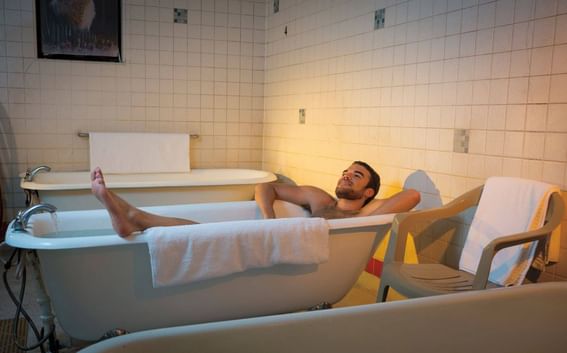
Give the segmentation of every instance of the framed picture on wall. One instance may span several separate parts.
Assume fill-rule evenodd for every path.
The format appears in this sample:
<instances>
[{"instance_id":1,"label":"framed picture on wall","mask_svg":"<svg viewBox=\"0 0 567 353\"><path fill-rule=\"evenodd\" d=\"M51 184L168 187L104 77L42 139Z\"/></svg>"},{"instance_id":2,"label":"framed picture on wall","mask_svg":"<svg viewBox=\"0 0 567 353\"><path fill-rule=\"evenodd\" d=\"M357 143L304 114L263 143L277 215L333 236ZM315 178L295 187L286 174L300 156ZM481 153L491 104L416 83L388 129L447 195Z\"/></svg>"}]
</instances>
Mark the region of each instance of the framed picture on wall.
<instances>
[{"instance_id":1,"label":"framed picture on wall","mask_svg":"<svg viewBox=\"0 0 567 353\"><path fill-rule=\"evenodd\" d=\"M38 58L121 62L121 0L35 0Z\"/></svg>"}]
</instances>

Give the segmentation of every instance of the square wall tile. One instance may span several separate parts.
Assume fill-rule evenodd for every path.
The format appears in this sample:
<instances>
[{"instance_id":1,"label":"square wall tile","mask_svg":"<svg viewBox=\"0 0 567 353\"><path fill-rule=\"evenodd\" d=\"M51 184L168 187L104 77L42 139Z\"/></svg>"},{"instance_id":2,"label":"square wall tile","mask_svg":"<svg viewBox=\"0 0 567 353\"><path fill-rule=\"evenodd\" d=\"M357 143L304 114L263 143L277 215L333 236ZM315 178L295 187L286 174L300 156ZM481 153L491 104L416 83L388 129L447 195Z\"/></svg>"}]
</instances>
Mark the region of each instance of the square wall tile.
<instances>
[{"instance_id":1,"label":"square wall tile","mask_svg":"<svg viewBox=\"0 0 567 353\"><path fill-rule=\"evenodd\" d=\"M510 67L510 63L511 53L509 52L503 52L505 53L500 53L492 55L492 65L491 78L505 78L509 76Z\"/></svg>"},{"instance_id":2,"label":"square wall tile","mask_svg":"<svg viewBox=\"0 0 567 353\"><path fill-rule=\"evenodd\" d=\"M567 132L567 104L550 104L549 107L547 119L546 130L552 132Z\"/></svg>"},{"instance_id":3,"label":"square wall tile","mask_svg":"<svg viewBox=\"0 0 567 353\"><path fill-rule=\"evenodd\" d=\"M559 75L555 75L551 76L549 96L549 101L553 103L558 103L567 102L567 74L561 74Z\"/></svg>"},{"instance_id":4,"label":"square wall tile","mask_svg":"<svg viewBox=\"0 0 567 353\"><path fill-rule=\"evenodd\" d=\"M535 3L535 18L542 18L546 17L553 16L556 14L557 4L557 0L536 0Z\"/></svg>"},{"instance_id":5,"label":"square wall tile","mask_svg":"<svg viewBox=\"0 0 567 353\"><path fill-rule=\"evenodd\" d=\"M526 131L546 131L546 121L548 113L548 104L531 104L527 106L526 117Z\"/></svg>"},{"instance_id":6,"label":"square wall tile","mask_svg":"<svg viewBox=\"0 0 567 353\"><path fill-rule=\"evenodd\" d=\"M520 76L525 76L529 75L530 69L530 63L531 59L529 50L519 50L511 53L510 74L511 77Z\"/></svg>"},{"instance_id":7,"label":"square wall tile","mask_svg":"<svg viewBox=\"0 0 567 353\"><path fill-rule=\"evenodd\" d=\"M536 48L532 49L532 52L530 68L530 75L542 75L551 74L552 62L553 47L548 46L546 47Z\"/></svg>"},{"instance_id":8,"label":"square wall tile","mask_svg":"<svg viewBox=\"0 0 567 353\"><path fill-rule=\"evenodd\" d=\"M554 74L559 73L567 73L567 45L558 45L553 48L553 55L552 68L551 72Z\"/></svg>"},{"instance_id":9,"label":"square wall tile","mask_svg":"<svg viewBox=\"0 0 567 353\"><path fill-rule=\"evenodd\" d=\"M490 81L490 98L489 102L492 104L504 104L507 102L508 90L508 83L509 83L507 79L496 79Z\"/></svg>"},{"instance_id":10,"label":"square wall tile","mask_svg":"<svg viewBox=\"0 0 567 353\"><path fill-rule=\"evenodd\" d=\"M545 142L544 156L545 160L551 161L566 162L567 160L567 133L555 133L549 132L546 133Z\"/></svg>"},{"instance_id":11,"label":"square wall tile","mask_svg":"<svg viewBox=\"0 0 567 353\"><path fill-rule=\"evenodd\" d=\"M556 20L555 29L555 44L562 44L567 43L567 14L557 16Z\"/></svg>"},{"instance_id":12,"label":"square wall tile","mask_svg":"<svg viewBox=\"0 0 567 353\"><path fill-rule=\"evenodd\" d=\"M524 137L524 132L505 132L505 136L504 155L508 157L522 157L523 153Z\"/></svg>"},{"instance_id":13,"label":"square wall tile","mask_svg":"<svg viewBox=\"0 0 567 353\"><path fill-rule=\"evenodd\" d=\"M506 118L506 130L511 131L520 131L524 130L526 113L526 105L510 105L507 107Z\"/></svg>"},{"instance_id":14,"label":"square wall tile","mask_svg":"<svg viewBox=\"0 0 567 353\"><path fill-rule=\"evenodd\" d=\"M539 47L552 45L554 44L555 24L555 17L549 17L547 18L543 18L536 20L534 25L533 44L534 47Z\"/></svg>"},{"instance_id":15,"label":"square wall tile","mask_svg":"<svg viewBox=\"0 0 567 353\"><path fill-rule=\"evenodd\" d=\"M497 2L488 2L488 3L480 5L478 9L477 26L479 30L493 27L495 23L496 6Z\"/></svg>"},{"instance_id":16,"label":"square wall tile","mask_svg":"<svg viewBox=\"0 0 567 353\"><path fill-rule=\"evenodd\" d=\"M506 105L492 105L489 106L487 126L488 130L504 130L506 125Z\"/></svg>"},{"instance_id":17,"label":"square wall tile","mask_svg":"<svg viewBox=\"0 0 567 353\"><path fill-rule=\"evenodd\" d=\"M522 157L530 159L542 159L544 154L545 133L528 132L525 134L524 147L524 153Z\"/></svg>"},{"instance_id":18,"label":"square wall tile","mask_svg":"<svg viewBox=\"0 0 567 353\"><path fill-rule=\"evenodd\" d=\"M514 14L515 0L500 0L496 2L495 14L495 18L496 22L494 23L498 26L505 25L513 23L514 19Z\"/></svg>"},{"instance_id":19,"label":"square wall tile","mask_svg":"<svg viewBox=\"0 0 567 353\"><path fill-rule=\"evenodd\" d=\"M509 80L508 97L508 103L515 104L526 103L528 97L529 79L526 77L522 78L513 78Z\"/></svg>"},{"instance_id":20,"label":"square wall tile","mask_svg":"<svg viewBox=\"0 0 567 353\"><path fill-rule=\"evenodd\" d=\"M521 177L524 178L536 180L541 180L543 175L543 161L533 160L522 160L522 173Z\"/></svg>"},{"instance_id":21,"label":"square wall tile","mask_svg":"<svg viewBox=\"0 0 567 353\"><path fill-rule=\"evenodd\" d=\"M485 152L486 140L486 131L476 130L472 130L470 131L469 140L469 153L474 154L484 154Z\"/></svg>"},{"instance_id":22,"label":"square wall tile","mask_svg":"<svg viewBox=\"0 0 567 353\"><path fill-rule=\"evenodd\" d=\"M503 131L486 131L486 154L491 155L498 156L502 156L504 152L505 134Z\"/></svg>"},{"instance_id":23,"label":"square wall tile","mask_svg":"<svg viewBox=\"0 0 567 353\"><path fill-rule=\"evenodd\" d=\"M520 22L513 25L512 50L525 49L531 47L533 42L533 28L534 26L532 22Z\"/></svg>"},{"instance_id":24,"label":"square wall tile","mask_svg":"<svg viewBox=\"0 0 567 353\"><path fill-rule=\"evenodd\" d=\"M566 163L548 162L543 162L543 181L560 186L563 190L565 187L563 177L565 175L566 167Z\"/></svg>"},{"instance_id":25,"label":"square wall tile","mask_svg":"<svg viewBox=\"0 0 567 353\"><path fill-rule=\"evenodd\" d=\"M499 52L513 49L512 48L512 44L513 36L514 29L512 25L506 25L508 26L496 27L494 30L493 48L494 52Z\"/></svg>"},{"instance_id":26,"label":"square wall tile","mask_svg":"<svg viewBox=\"0 0 567 353\"><path fill-rule=\"evenodd\" d=\"M487 177L492 176L501 176L503 172L503 158L499 157L491 157L487 156L486 158L485 156L485 166L487 173Z\"/></svg>"},{"instance_id":27,"label":"square wall tile","mask_svg":"<svg viewBox=\"0 0 567 353\"><path fill-rule=\"evenodd\" d=\"M545 103L553 100L550 100L550 89L551 77L546 75L547 76L532 76L529 78L528 97L528 103ZM558 97L555 99L561 100L562 93L559 90L560 82L556 82L556 87L554 90Z\"/></svg>"}]
</instances>

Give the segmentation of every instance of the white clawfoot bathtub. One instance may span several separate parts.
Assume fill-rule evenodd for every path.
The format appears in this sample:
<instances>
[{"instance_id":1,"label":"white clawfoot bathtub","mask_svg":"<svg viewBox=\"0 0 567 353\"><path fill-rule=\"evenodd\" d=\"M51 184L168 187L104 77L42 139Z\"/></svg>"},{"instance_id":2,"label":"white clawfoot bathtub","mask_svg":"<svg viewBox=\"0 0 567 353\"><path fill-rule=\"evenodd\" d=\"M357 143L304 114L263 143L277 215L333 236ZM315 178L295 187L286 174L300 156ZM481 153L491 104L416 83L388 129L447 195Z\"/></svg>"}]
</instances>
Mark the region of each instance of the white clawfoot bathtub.
<instances>
[{"instance_id":1,"label":"white clawfoot bathtub","mask_svg":"<svg viewBox=\"0 0 567 353\"><path fill-rule=\"evenodd\" d=\"M567 283L546 283L463 293L321 311L289 314L154 330L135 333L110 339L85 348L82 353L148 353L157 352L180 353L194 352L205 353L215 352L232 353L264 352L277 353L389 352L410 353L468 353L491 352L526 353L540 352L563 353L567 346L567 336L565 332L565 318L567 314Z\"/></svg>"},{"instance_id":2,"label":"white clawfoot bathtub","mask_svg":"<svg viewBox=\"0 0 567 353\"><path fill-rule=\"evenodd\" d=\"M110 220L105 210L58 212L54 216L46 213L33 215L25 232L13 231L11 224L6 234L7 243L13 247L36 249L40 260L42 275L60 325L73 338L90 341L97 340L109 329L118 328L135 331L296 311L305 309L323 302L335 303L341 299L352 287L379 243L390 228L394 214L387 215L330 220L329 261L318 265L280 265L238 273L219 278L164 288L153 288L147 242L145 233L121 239L110 228ZM254 201L165 206L144 208L150 212L208 222L262 218ZM277 201L275 207L278 217L306 216L306 212L296 205ZM59 226L56 234L46 234L53 226L54 218Z\"/></svg>"},{"instance_id":3,"label":"white clawfoot bathtub","mask_svg":"<svg viewBox=\"0 0 567 353\"><path fill-rule=\"evenodd\" d=\"M139 207L150 206L213 202L253 200L255 184L274 181L276 177L273 173L261 170L241 169L193 169L187 173L129 174L106 174L105 179L108 187L132 204ZM29 190L35 198L33 203L43 202L53 204L60 210L78 210L101 209L101 205L91 194L90 176L88 171L80 172L42 172L35 175L32 181L26 181L23 175L19 186L24 190Z\"/></svg>"}]
</instances>

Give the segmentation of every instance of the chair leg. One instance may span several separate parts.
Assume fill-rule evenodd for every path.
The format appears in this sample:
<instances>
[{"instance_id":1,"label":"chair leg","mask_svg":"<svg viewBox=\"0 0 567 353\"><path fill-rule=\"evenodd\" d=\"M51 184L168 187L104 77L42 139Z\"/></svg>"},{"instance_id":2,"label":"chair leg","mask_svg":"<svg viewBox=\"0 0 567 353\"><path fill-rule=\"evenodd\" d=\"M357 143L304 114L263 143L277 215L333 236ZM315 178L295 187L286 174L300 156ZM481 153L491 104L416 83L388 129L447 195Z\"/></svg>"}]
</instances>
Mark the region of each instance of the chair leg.
<instances>
[{"instance_id":1,"label":"chair leg","mask_svg":"<svg viewBox=\"0 0 567 353\"><path fill-rule=\"evenodd\" d=\"M385 281L382 279L380 282L376 300L377 303L384 302L385 302L387 297L389 288L390 286L385 284Z\"/></svg>"}]
</instances>

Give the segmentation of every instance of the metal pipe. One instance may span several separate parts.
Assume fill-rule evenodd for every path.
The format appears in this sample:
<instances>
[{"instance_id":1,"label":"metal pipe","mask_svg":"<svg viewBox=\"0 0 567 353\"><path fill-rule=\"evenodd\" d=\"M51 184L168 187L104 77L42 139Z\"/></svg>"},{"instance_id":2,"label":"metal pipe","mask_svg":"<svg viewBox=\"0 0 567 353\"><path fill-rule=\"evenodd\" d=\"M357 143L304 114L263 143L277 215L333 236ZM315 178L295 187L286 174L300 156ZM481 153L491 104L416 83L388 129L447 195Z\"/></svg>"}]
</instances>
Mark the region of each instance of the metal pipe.
<instances>
[{"instance_id":1,"label":"metal pipe","mask_svg":"<svg viewBox=\"0 0 567 353\"><path fill-rule=\"evenodd\" d=\"M33 276L32 282L36 287L36 294L37 296L36 301L40 308L40 317L45 333L50 333L49 342L49 352L58 352L58 343L56 338L54 316L50 298L45 287L41 273L39 259L35 251L26 252L27 262L31 265L30 269Z\"/></svg>"},{"instance_id":2,"label":"metal pipe","mask_svg":"<svg viewBox=\"0 0 567 353\"><path fill-rule=\"evenodd\" d=\"M81 132L79 131L77 134L78 136L83 138L87 138L89 137L89 133ZM198 134L189 134L190 138L195 139L201 138L200 137L200 135Z\"/></svg>"}]
</instances>

